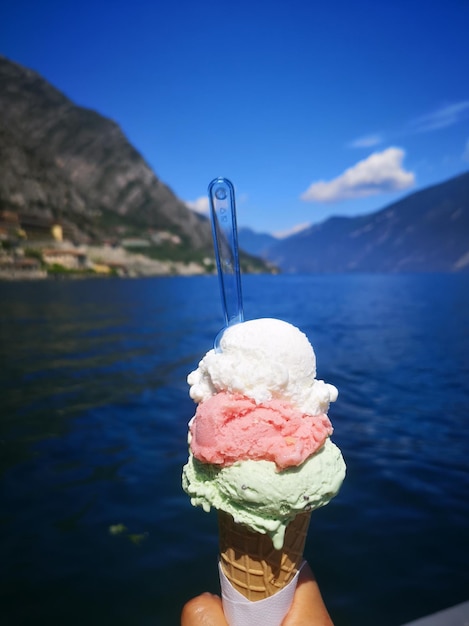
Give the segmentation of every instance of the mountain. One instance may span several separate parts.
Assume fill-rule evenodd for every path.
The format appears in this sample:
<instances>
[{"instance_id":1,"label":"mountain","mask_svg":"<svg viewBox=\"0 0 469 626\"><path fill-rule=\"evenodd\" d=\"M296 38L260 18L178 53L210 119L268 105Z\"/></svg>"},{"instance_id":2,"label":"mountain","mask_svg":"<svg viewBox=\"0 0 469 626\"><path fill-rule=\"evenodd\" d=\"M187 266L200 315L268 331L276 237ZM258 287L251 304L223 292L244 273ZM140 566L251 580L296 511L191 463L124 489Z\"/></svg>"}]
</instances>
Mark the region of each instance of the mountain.
<instances>
[{"instance_id":1,"label":"mountain","mask_svg":"<svg viewBox=\"0 0 469 626\"><path fill-rule=\"evenodd\" d=\"M116 245L125 241L135 245L140 253L155 259L165 259L186 263L198 263L202 271L212 271L215 265L207 259L213 257L211 226L207 218L190 210L155 174L115 122L92 110L78 106L35 72L0 56L0 240L19 228L29 240L40 233L50 233L52 224L60 224L67 239L76 244L99 244L110 242ZM242 252L240 256L244 271L271 271L266 263Z\"/></svg>"},{"instance_id":2,"label":"mountain","mask_svg":"<svg viewBox=\"0 0 469 626\"><path fill-rule=\"evenodd\" d=\"M134 147L130 144L117 124L94 111L77 106L36 73L0 56L0 209L34 214L39 217L60 220L73 232L74 238L80 241L94 240L111 235L117 226L132 235L143 229L169 230L194 249L211 248L211 234L207 221L188 209L165 184L160 181Z\"/></svg>"},{"instance_id":3,"label":"mountain","mask_svg":"<svg viewBox=\"0 0 469 626\"><path fill-rule=\"evenodd\" d=\"M291 273L334 272L446 272L469 271L469 171L449 180L414 193L374 213L356 217L334 217L273 244L263 253L265 258L279 266L282 271Z\"/></svg>"},{"instance_id":4,"label":"mountain","mask_svg":"<svg viewBox=\"0 0 469 626\"><path fill-rule=\"evenodd\" d=\"M264 257L266 251L279 240L275 237L267 233L258 233L247 227L240 227L238 230L238 238L240 247L251 255Z\"/></svg>"},{"instance_id":5,"label":"mountain","mask_svg":"<svg viewBox=\"0 0 469 626\"><path fill-rule=\"evenodd\" d=\"M77 243L127 242L154 259L170 258L184 263L197 262L203 271L212 271L214 263L204 264L213 254L211 231L207 218L190 210L155 174L136 149L132 146L116 123L94 111L76 105L37 73L0 56L0 240L13 232L25 231L28 239L33 232L61 223L67 239ZM281 240L240 228L240 246L250 253L241 256L244 271L274 271L270 263L276 264L285 272L371 272L469 271L469 172L443 183L417 192L375 213L352 218L335 217ZM251 256L260 254L268 262L263 264Z\"/></svg>"}]
</instances>

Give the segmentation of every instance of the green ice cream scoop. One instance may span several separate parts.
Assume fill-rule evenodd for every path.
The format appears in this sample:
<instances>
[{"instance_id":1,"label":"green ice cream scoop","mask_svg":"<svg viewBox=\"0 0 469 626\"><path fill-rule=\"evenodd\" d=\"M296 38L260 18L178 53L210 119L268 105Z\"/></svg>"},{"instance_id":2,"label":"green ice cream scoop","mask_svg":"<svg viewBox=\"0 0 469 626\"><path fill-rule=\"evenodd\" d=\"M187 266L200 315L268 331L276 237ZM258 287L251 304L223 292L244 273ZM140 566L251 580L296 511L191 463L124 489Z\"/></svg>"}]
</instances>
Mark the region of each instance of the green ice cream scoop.
<instances>
[{"instance_id":1,"label":"green ice cream scoop","mask_svg":"<svg viewBox=\"0 0 469 626\"><path fill-rule=\"evenodd\" d=\"M224 467L201 463L191 455L183 470L183 487L191 499L193 506L200 506L207 512L213 507L232 515L236 523L246 525L253 531L269 535L275 548L279 549L283 546L285 531L288 524L299 513L313 510L327 504L338 492L345 476L345 463L339 448L328 439L320 450L299 466L279 471L273 462L261 460L257 461L251 460L239 461L230 466Z\"/></svg>"}]
</instances>

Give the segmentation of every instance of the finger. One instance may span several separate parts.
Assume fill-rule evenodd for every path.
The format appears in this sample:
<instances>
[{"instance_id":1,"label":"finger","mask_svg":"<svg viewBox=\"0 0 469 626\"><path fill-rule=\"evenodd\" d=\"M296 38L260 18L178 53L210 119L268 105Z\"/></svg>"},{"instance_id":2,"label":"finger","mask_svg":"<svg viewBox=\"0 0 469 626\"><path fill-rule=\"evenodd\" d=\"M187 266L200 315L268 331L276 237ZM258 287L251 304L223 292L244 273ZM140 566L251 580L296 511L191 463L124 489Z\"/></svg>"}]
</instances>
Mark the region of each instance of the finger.
<instances>
[{"instance_id":1,"label":"finger","mask_svg":"<svg viewBox=\"0 0 469 626\"><path fill-rule=\"evenodd\" d=\"M223 612L221 599L217 596L209 593L204 593L187 602L183 608L181 618L181 626L228 626Z\"/></svg>"},{"instance_id":2,"label":"finger","mask_svg":"<svg viewBox=\"0 0 469 626\"><path fill-rule=\"evenodd\" d=\"M297 586L292 605L288 614L282 623L282 626L303 626L306 624L313 624L316 626L333 626L333 623L325 606L317 583L313 573L306 562L300 573Z\"/></svg>"}]
</instances>

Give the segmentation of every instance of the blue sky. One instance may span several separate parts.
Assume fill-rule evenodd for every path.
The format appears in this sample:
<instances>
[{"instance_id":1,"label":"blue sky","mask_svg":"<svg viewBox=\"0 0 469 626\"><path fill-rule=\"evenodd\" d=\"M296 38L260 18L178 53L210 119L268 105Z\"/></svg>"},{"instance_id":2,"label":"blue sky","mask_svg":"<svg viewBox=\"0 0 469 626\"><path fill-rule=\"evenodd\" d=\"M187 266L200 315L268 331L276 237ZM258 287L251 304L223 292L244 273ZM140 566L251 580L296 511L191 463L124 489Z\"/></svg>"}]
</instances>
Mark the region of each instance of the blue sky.
<instances>
[{"instance_id":1,"label":"blue sky","mask_svg":"<svg viewBox=\"0 0 469 626\"><path fill-rule=\"evenodd\" d=\"M0 54L35 70L79 105L91 108L116 121L158 176L192 207L205 210L207 183L220 174L231 179L237 191L239 224L263 232L284 233L334 215L355 215L374 211L416 190L444 180L469 169L469 2L465 0L328 1L294 0L172 1L96 1L14 0L0 5Z\"/></svg>"}]
</instances>

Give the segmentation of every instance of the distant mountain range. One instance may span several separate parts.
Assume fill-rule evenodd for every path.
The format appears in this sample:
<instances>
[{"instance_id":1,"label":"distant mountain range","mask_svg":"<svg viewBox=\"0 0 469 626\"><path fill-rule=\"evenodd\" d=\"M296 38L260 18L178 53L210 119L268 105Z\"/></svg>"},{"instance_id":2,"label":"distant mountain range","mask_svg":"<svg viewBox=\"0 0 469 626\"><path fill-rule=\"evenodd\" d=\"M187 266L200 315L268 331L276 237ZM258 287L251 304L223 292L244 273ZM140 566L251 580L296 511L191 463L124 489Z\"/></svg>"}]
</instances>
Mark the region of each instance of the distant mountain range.
<instances>
[{"instance_id":1,"label":"distant mountain range","mask_svg":"<svg viewBox=\"0 0 469 626\"><path fill-rule=\"evenodd\" d=\"M257 254L275 264L285 273L374 272L396 273L401 272L448 272L469 271L469 172L444 182L421 190L374 213L355 217L333 217L284 239L279 239L245 230L240 230L240 245L252 254Z\"/></svg>"},{"instance_id":2,"label":"distant mountain range","mask_svg":"<svg viewBox=\"0 0 469 626\"><path fill-rule=\"evenodd\" d=\"M277 243L279 239L270 234L256 232L247 227L240 227L238 230L238 237L239 243L243 250L257 256L268 259L269 249Z\"/></svg>"}]
</instances>

